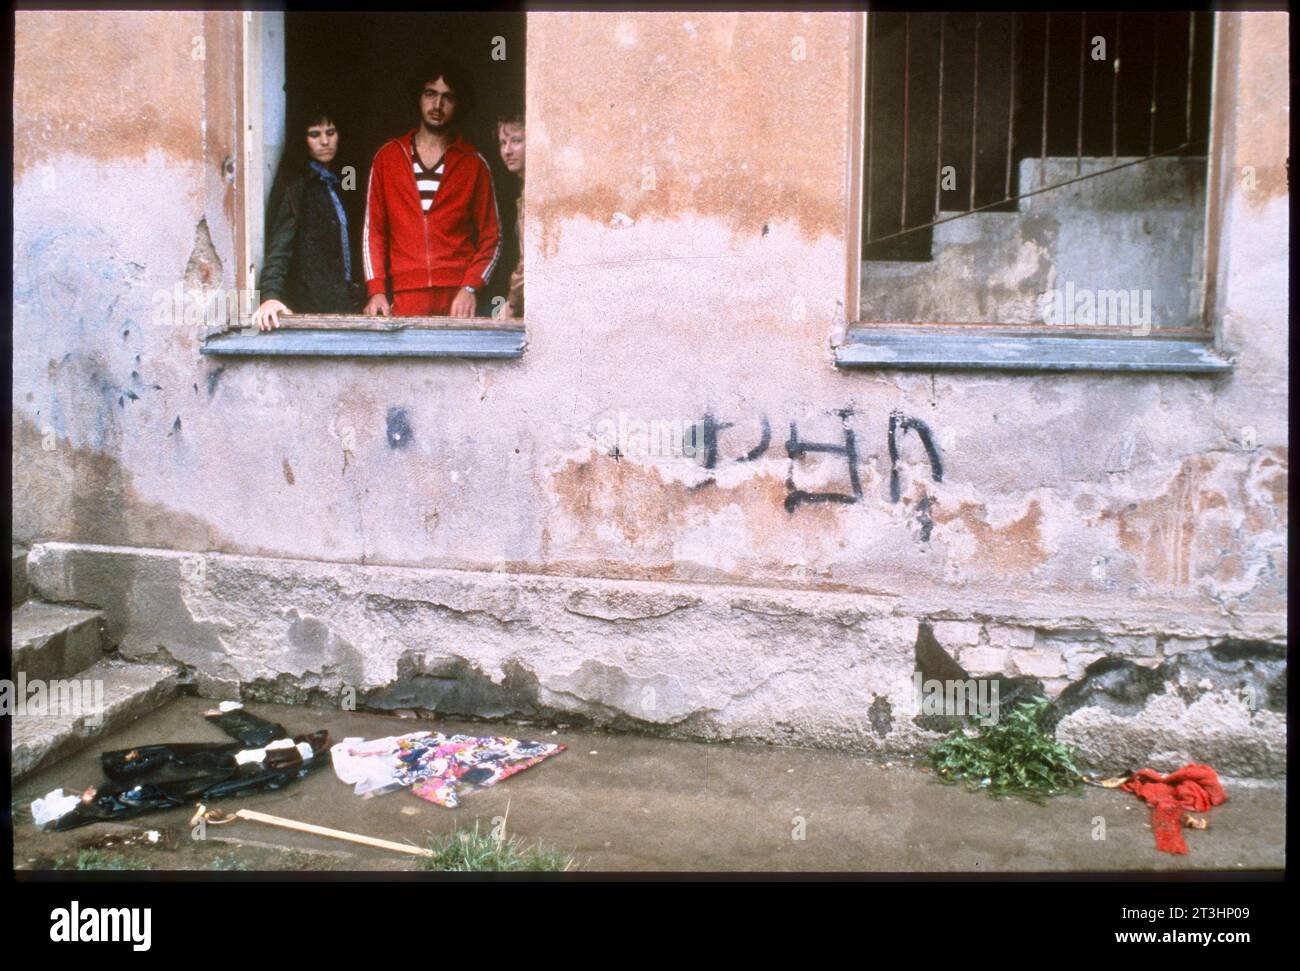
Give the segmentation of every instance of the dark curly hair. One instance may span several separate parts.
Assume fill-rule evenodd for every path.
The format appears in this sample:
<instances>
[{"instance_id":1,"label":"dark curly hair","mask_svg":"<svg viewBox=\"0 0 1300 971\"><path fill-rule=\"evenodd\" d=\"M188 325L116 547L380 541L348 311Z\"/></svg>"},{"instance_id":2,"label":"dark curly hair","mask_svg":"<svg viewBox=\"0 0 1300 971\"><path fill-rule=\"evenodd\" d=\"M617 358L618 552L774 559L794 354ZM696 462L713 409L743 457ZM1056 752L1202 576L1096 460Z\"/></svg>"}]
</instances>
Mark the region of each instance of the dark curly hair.
<instances>
[{"instance_id":1,"label":"dark curly hair","mask_svg":"<svg viewBox=\"0 0 1300 971\"><path fill-rule=\"evenodd\" d=\"M456 59L444 54L435 54L425 61L410 75L409 88L412 97L418 104L426 83L442 78L455 94L456 99L455 124L460 127L473 112L476 105L476 96L472 76Z\"/></svg>"},{"instance_id":2,"label":"dark curly hair","mask_svg":"<svg viewBox=\"0 0 1300 971\"><path fill-rule=\"evenodd\" d=\"M333 123L337 129L339 122L339 116L332 106L322 101L313 101L298 109L294 117L295 129L303 132L316 125L324 122Z\"/></svg>"},{"instance_id":3,"label":"dark curly hair","mask_svg":"<svg viewBox=\"0 0 1300 971\"><path fill-rule=\"evenodd\" d=\"M323 99L307 98L293 105L287 118L286 131L285 160L295 171L305 165L310 157L305 140L305 135L310 128L322 123L329 123L334 125L341 135L343 130L335 106ZM337 165L339 161L337 156L332 166Z\"/></svg>"}]
</instances>

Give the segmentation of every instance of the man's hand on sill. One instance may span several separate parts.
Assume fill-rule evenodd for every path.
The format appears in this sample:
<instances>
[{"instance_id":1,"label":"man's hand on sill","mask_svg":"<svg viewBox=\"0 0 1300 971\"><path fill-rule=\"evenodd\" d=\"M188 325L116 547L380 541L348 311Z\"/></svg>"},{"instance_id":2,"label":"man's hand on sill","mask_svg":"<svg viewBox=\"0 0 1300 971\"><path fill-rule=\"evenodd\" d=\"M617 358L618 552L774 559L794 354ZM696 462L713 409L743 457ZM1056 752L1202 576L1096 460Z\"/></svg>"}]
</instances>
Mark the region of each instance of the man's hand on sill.
<instances>
[{"instance_id":1,"label":"man's hand on sill","mask_svg":"<svg viewBox=\"0 0 1300 971\"><path fill-rule=\"evenodd\" d=\"M450 316L458 318L473 318L477 309L475 296L471 290L462 288L453 300L450 310Z\"/></svg>"},{"instance_id":2,"label":"man's hand on sill","mask_svg":"<svg viewBox=\"0 0 1300 971\"><path fill-rule=\"evenodd\" d=\"M453 300L448 313L448 317L463 319L471 319L476 316L477 304L476 297L473 291L466 287L459 290ZM363 310L363 316L386 317L393 316L390 302L384 293L377 293L370 297Z\"/></svg>"}]
</instances>

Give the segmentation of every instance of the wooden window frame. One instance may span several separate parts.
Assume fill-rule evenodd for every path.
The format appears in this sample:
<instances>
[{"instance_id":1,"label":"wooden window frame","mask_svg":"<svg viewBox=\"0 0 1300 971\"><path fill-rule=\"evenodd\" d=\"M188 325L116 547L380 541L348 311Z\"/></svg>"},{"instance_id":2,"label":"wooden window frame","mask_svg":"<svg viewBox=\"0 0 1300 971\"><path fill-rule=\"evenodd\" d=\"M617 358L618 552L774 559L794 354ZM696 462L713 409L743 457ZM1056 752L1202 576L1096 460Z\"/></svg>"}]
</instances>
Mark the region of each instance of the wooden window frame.
<instances>
[{"instance_id":1,"label":"wooden window frame","mask_svg":"<svg viewBox=\"0 0 1300 971\"><path fill-rule=\"evenodd\" d=\"M1204 255L1201 280L1202 328L1171 328L1139 338L1114 333L1113 329L1065 327L1036 324L867 323L861 320L863 185L868 12L851 12L850 90L847 159L847 188L845 325L834 341L836 367L933 371L958 370L1162 372L1215 375L1231 372L1234 362L1218 350L1221 330L1211 298L1220 269L1217 235L1223 204L1216 185L1224 151L1222 119L1229 106L1222 104L1222 12L1215 12L1210 104L1210 138L1207 162Z\"/></svg>"},{"instance_id":2,"label":"wooden window frame","mask_svg":"<svg viewBox=\"0 0 1300 971\"><path fill-rule=\"evenodd\" d=\"M279 329L261 333L252 326L248 308L235 308L227 331L210 336L202 343L201 354L225 357L398 357L496 359L519 358L526 348L526 328L524 320L501 321L494 318L412 317L383 317L359 314L294 314L281 317ZM241 16L241 49L235 225L238 262L236 285L242 293L255 293L263 261L268 192L284 141L284 110L275 97L284 80L284 13L280 11L242 11Z\"/></svg>"}]
</instances>

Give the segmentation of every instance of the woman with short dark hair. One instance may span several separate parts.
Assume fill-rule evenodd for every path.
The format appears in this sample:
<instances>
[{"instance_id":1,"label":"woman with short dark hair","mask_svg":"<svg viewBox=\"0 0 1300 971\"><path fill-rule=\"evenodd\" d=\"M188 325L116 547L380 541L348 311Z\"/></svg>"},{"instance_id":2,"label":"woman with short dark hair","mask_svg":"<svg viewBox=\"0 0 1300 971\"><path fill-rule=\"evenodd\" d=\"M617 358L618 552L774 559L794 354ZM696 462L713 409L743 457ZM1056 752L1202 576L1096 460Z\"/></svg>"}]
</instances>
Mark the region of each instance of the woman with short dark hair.
<instances>
[{"instance_id":1,"label":"woman with short dark hair","mask_svg":"<svg viewBox=\"0 0 1300 971\"><path fill-rule=\"evenodd\" d=\"M252 320L261 331L279 327L278 314L307 313L345 314L358 312L365 292L358 266L354 268L349 223L343 203L337 165L339 138L334 111L317 104L303 115L304 123L297 129L307 152L302 171L288 182L267 238L266 255L259 292L263 300ZM297 151L300 145L290 145L290 151Z\"/></svg>"}]
</instances>

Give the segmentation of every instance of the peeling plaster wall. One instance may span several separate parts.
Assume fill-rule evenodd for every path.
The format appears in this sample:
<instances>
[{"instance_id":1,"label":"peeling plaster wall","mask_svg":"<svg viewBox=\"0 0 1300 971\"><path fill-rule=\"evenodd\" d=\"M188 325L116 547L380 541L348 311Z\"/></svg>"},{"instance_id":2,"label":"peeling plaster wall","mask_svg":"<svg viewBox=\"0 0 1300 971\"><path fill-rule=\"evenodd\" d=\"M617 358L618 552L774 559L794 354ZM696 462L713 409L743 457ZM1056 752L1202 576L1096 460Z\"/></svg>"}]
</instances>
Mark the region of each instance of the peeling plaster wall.
<instances>
[{"instance_id":1,"label":"peeling plaster wall","mask_svg":"<svg viewBox=\"0 0 1300 971\"><path fill-rule=\"evenodd\" d=\"M678 582L685 597L714 597L714 587L776 587L796 595L889 600L889 616L974 622L985 616L1072 617L1111 637L1135 622L1156 637L1285 636L1287 493L1287 14L1224 14L1220 69L1234 107L1219 119L1227 160L1211 177L1224 205L1213 235L1219 269L1209 296L1238 369L1229 377L842 373L831 362L845 316L850 17L841 13L532 13L528 19L531 182L527 190L528 350L519 362L212 360L199 356L200 327L158 322L158 291L235 285L235 189L226 173L238 125L238 13L80 13L18 12L15 94L14 539L271 557L324 564L403 566L617 582ZM819 740L843 718L864 719L884 681L857 680L838 695L794 673L817 659L777 622L763 638L710 641L708 619L639 644L649 667L666 675L702 651L735 676L751 668L790 685L777 704L727 721L759 737ZM239 615L239 639L163 645L217 681L301 676L311 651L341 650L368 691L395 677L400 650L370 642L361 626L302 643L298 661L282 655L281 638L317 608L305 592L296 614ZM574 645L520 637L512 648L552 697L570 693L617 712L628 703L601 678L640 683L613 642L594 636ZM708 433L704 458L638 452L637 422L696 423ZM889 657L911 673L902 633L878 641L842 629L853 658ZM505 648L470 645L457 654L502 677ZM791 703L812 712L793 737L773 727ZM1068 678L1073 655L1056 647L1059 658L1045 678ZM418 623L432 635L442 614L425 611ZM928 458L917 421L930 432L938 463ZM891 414L902 416L890 461ZM612 449L609 428L631 429Z\"/></svg>"},{"instance_id":2,"label":"peeling plaster wall","mask_svg":"<svg viewBox=\"0 0 1300 971\"><path fill-rule=\"evenodd\" d=\"M916 753L951 725L927 719L919 677L967 679L1006 671L1049 687L1061 644L1106 645L1111 662L1141 675L1137 686L1115 678L1079 679L1057 699L1067 705L1057 734L1078 745L1087 765L1113 769L1117 759L1161 765L1178 751L1209 759L1226 775L1277 776L1285 773L1285 663L1269 656L1266 640L1283 636L1277 628L1249 627L1250 656L1267 655L1255 677L1247 664L1209 664L1209 640L1166 635L1164 626L1134 614L1111 618L1106 632L1093 628L1087 608L1064 613L985 603L974 620L919 622L925 608L907 600L864 594L387 567L47 542L33 549L28 566L33 585L50 599L94 604L109 618L104 635L128 658L180 665L184 679L208 696L487 717L537 719L701 739L750 739L866 751L885 757ZM1012 702L1013 682L1004 678L998 704ZM1225 637L1225 624L1196 625Z\"/></svg>"}]
</instances>

